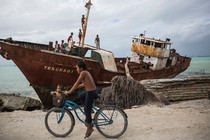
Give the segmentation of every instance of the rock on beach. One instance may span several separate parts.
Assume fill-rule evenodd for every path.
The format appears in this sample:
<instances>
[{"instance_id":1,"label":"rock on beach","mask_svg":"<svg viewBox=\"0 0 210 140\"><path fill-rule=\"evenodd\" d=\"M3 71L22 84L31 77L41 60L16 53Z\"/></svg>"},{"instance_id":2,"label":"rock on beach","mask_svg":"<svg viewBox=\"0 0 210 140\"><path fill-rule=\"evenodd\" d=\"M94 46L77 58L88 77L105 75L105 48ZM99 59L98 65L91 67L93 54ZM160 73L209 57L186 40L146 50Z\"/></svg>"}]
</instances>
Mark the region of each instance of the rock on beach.
<instances>
[{"instance_id":1,"label":"rock on beach","mask_svg":"<svg viewBox=\"0 0 210 140\"><path fill-rule=\"evenodd\" d=\"M42 108L42 104L39 100L31 98L32 97L27 97L21 96L17 94L9 94L1 93L0 96L0 111L4 112L5 111L11 111L18 110L31 111L35 110L40 109Z\"/></svg>"}]
</instances>

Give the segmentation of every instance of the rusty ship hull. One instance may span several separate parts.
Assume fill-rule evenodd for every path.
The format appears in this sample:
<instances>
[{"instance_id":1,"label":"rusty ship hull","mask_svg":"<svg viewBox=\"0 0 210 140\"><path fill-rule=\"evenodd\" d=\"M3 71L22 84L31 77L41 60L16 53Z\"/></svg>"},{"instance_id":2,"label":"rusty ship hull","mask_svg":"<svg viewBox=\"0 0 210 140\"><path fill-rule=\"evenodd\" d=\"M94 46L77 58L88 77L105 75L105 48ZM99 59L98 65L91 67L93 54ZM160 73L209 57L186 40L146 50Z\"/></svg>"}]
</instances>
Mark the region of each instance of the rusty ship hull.
<instances>
[{"instance_id":1,"label":"rusty ship hull","mask_svg":"<svg viewBox=\"0 0 210 140\"><path fill-rule=\"evenodd\" d=\"M115 76L126 76L125 68L126 58L114 58L115 64L116 62L117 71L108 70L103 67L100 62L84 56L82 52L86 52L89 48L84 47L84 48L75 47L75 48L79 55L68 54L62 53L53 52L49 45L18 41L8 41L0 40L0 53L3 57L7 59L11 59L18 67L34 89L41 101L45 107L52 107L52 101L50 93L56 86L58 84L71 87L77 79L78 75L75 66L79 61L84 59L88 67L88 71L90 72L99 88L104 87L110 85L111 79ZM171 78L186 70L189 66L191 59L187 57L179 56L179 60L176 65L158 70L139 70L142 65L129 62L128 67L130 71L130 75L136 80L151 79L167 78Z\"/></svg>"}]
</instances>

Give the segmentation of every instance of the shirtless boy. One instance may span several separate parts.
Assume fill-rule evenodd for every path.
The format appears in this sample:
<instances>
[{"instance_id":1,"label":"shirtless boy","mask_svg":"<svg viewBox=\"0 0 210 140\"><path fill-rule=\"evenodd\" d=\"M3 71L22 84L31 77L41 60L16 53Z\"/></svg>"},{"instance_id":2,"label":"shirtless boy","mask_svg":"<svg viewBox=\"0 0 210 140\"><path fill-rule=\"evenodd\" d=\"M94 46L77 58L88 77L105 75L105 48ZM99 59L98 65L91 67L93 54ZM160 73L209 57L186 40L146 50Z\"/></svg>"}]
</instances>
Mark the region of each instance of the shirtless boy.
<instances>
[{"instance_id":1,"label":"shirtless boy","mask_svg":"<svg viewBox=\"0 0 210 140\"><path fill-rule=\"evenodd\" d=\"M77 65L76 67L79 74L79 76L77 80L74 84L72 88L68 91L63 92L67 95L71 94L72 93L78 88L83 87L85 88L85 92L84 92L80 94L80 98L84 106L84 109L86 117L85 121L86 123L87 130L85 136L85 138L89 137L94 130L91 125L92 121L91 112L94 99L96 98L98 93L97 94L97 89L93 79L91 75L87 70L86 63L85 65L84 61L80 61Z\"/></svg>"}]
</instances>

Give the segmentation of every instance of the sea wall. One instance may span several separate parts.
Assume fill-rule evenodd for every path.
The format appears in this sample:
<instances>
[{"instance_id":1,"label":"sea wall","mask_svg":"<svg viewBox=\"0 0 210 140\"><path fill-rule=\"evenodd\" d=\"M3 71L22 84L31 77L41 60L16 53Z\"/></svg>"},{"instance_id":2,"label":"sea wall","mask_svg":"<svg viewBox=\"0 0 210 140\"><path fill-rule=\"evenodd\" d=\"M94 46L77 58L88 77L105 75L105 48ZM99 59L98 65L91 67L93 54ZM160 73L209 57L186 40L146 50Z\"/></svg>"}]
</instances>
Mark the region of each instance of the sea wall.
<instances>
[{"instance_id":1,"label":"sea wall","mask_svg":"<svg viewBox=\"0 0 210 140\"><path fill-rule=\"evenodd\" d=\"M198 77L191 77L184 79L163 79L143 80L139 82L146 87L146 88L157 96L162 95L166 98L171 102L176 101L190 100L194 99L209 98L210 92L210 77L208 76L202 76Z\"/></svg>"}]
</instances>

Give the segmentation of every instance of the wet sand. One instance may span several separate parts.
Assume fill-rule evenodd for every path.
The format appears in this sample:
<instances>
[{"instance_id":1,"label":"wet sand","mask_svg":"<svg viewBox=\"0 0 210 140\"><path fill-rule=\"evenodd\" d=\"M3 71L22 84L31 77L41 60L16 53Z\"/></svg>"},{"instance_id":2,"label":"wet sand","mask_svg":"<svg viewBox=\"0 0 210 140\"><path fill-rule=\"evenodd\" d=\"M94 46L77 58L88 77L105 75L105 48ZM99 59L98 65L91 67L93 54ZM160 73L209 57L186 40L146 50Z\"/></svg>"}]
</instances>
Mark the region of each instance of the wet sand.
<instances>
[{"instance_id":1,"label":"wet sand","mask_svg":"<svg viewBox=\"0 0 210 140\"><path fill-rule=\"evenodd\" d=\"M206 99L200 100L186 101L177 103L163 107L159 107L152 105L141 106L137 108L129 109L125 110L128 116L128 128L125 134L118 139L120 140L152 140L210 140L210 100ZM46 112L39 110L36 111L29 112L27 111L22 111L6 112L0 113L0 140L39 140L47 140L60 139L65 140L69 139L78 140L84 139L84 135L86 130L85 126L83 125L76 119L76 124L71 134L64 138L57 138L53 136L49 133L45 127L44 123L44 119ZM86 139L93 140L103 140L108 139L103 136L95 129L91 136Z\"/></svg>"}]
</instances>

